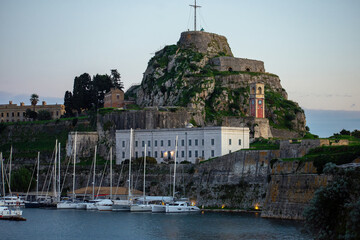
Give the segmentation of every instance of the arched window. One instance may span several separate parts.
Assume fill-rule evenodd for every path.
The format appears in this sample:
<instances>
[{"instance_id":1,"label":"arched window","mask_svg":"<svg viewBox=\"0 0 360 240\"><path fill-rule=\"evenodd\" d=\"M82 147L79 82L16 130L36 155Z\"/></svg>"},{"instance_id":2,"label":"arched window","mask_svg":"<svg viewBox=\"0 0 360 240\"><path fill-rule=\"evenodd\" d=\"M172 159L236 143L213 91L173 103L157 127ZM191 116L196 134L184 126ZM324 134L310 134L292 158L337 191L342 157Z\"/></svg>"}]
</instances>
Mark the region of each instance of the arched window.
<instances>
[{"instance_id":1,"label":"arched window","mask_svg":"<svg viewBox=\"0 0 360 240\"><path fill-rule=\"evenodd\" d=\"M250 68L246 68L246 72L250 72Z\"/></svg>"},{"instance_id":2,"label":"arched window","mask_svg":"<svg viewBox=\"0 0 360 240\"><path fill-rule=\"evenodd\" d=\"M260 86L258 89L258 94L262 94L262 88Z\"/></svg>"},{"instance_id":3,"label":"arched window","mask_svg":"<svg viewBox=\"0 0 360 240\"><path fill-rule=\"evenodd\" d=\"M230 66L228 69L229 72L232 72L233 70Z\"/></svg>"},{"instance_id":4,"label":"arched window","mask_svg":"<svg viewBox=\"0 0 360 240\"><path fill-rule=\"evenodd\" d=\"M252 94L255 94L255 87L252 87L252 91L251 89Z\"/></svg>"}]
</instances>

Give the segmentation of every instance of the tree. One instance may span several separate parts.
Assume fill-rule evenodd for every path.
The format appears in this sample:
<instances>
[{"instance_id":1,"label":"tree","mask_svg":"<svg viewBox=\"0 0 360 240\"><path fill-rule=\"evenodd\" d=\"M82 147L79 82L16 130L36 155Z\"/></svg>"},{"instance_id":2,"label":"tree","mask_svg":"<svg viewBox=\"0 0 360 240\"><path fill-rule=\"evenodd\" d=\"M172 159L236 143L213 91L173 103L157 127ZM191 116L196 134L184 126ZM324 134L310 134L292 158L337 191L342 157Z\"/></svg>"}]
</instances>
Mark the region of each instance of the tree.
<instances>
[{"instance_id":1,"label":"tree","mask_svg":"<svg viewBox=\"0 0 360 240\"><path fill-rule=\"evenodd\" d=\"M350 135L350 131L344 129L340 131L340 134L343 135Z\"/></svg>"},{"instance_id":2,"label":"tree","mask_svg":"<svg viewBox=\"0 0 360 240\"><path fill-rule=\"evenodd\" d=\"M65 112L66 110L65 116L67 117L71 117L73 116L73 112L72 112L74 108L73 105L73 96L71 92L70 91L66 91L65 94L64 98Z\"/></svg>"},{"instance_id":3,"label":"tree","mask_svg":"<svg viewBox=\"0 0 360 240\"><path fill-rule=\"evenodd\" d=\"M98 74L93 77L92 85L93 84L95 92L96 92L96 107L99 108L103 107L104 103L104 96L106 92L111 91L109 90L113 87L113 83L110 76L106 74L104 75L100 75Z\"/></svg>"},{"instance_id":4,"label":"tree","mask_svg":"<svg viewBox=\"0 0 360 240\"><path fill-rule=\"evenodd\" d=\"M33 106L33 111L35 111L35 107L39 100L39 96L35 93L33 93L30 98L31 105Z\"/></svg>"},{"instance_id":5,"label":"tree","mask_svg":"<svg viewBox=\"0 0 360 240\"><path fill-rule=\"evenodd\" d=\"M117 69L112 69L111 72L111 79L114 87L116 87L122 90L123 90L124 86L122 81L121 83L121 77L120 73L118 73Z\"/></svg>"},{"instance_id":6,"label":"tree","mask_svg":"<svg viewBox=\"0 0 360 240\"><path fill-rule=\"evenodd\" d=\"M28 118L30 118L34 120L37 118L37 113L36 112L31 110L32 109L27 109L25 113L25 116Z\"/></svg>"},{"instance_id":7,"label":"tree","mask_svg":"<svg viewBox=\"0 0 360 240\"><path fill-rule=\"evenodd\" d=\"M351 132L351 136L358 138L360 138L360 131L356 129L355 130Z\"/></svg>"},{"instance_id":8,"label":"tree","mask_svg":"<svg viewBox=\"0 0 360 240\"><path fill-rule=\"evenodd\" d=\"M306 219L306 225L315 235L315 239L360 239L360 230L359 226L360 218L360 189L359 185L360 177L360 168L338 168L332 163L327 163L324 169L325 174L332 175L333 180L326 186L320 189L316 192L314 197L311 201L309 207L305 210L304 215Z\"/></svg>"},{"instance_id":9,"label":"tree","mask_svg":"<svg viewBox=\"0 0 360 240\"><path fill-rule=\"evenodd\" d=\"M72 101L74 109L75 109L80 113L84 110L90 109L92 105L93 101L93 88L90 75L88 73L84 73L78 77L75 77L74 81L73 94L73 101Z\"/></svg>"},{"instance_id":10,"label":"tree","mask_svg":"<svg viewBox=\"0 0 360 240\"><path fill-rule=\"evenodd\" d=\"M37 115L37 119L40 120L51 120L52 118L50 112L46 110L40 110Z\"/></svg>"}]
</instances>

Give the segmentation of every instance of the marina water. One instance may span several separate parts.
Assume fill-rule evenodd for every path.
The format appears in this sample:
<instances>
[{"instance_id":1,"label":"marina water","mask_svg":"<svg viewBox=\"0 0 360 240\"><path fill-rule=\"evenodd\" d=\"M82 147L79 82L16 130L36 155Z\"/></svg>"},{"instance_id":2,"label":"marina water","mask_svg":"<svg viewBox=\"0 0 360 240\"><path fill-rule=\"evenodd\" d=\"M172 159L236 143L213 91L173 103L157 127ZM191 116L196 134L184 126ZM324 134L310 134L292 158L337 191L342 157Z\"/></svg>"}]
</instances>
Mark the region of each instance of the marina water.
<instances>
[{"instance_id":1,"label":"marina water","mask_svg":"<svg viewBox=\"0 0 360 240\"><path fill-rule=\"evenodd\" d=\"M208 212L185 214L178 213L176 214L132 213L128 212L107 212L72 210L36 209L24 209L23 216L28 220L24 222L0 221L1 240L26 239L32 240L51 239L75 239L77 240L100 239L197 239L201 240L218 239L311 239L311 236L305 233L302 222L270 219L261 218L258 213L218 213Z\"/></svg>"}]
</instances>

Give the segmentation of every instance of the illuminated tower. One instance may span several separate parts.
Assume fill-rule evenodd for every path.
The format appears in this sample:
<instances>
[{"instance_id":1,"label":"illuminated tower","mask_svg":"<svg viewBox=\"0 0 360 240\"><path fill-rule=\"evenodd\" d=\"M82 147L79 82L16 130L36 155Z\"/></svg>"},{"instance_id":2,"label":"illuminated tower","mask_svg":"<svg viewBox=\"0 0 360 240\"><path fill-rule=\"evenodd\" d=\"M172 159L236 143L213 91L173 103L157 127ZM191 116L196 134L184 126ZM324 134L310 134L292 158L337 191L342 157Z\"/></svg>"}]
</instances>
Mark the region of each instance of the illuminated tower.
<instances>
[{"instance_id":1,"label":"illuminated tower","mask_svg":"<svg viewBox=\"0 0 360 240\"><path fill-rule=\"evenodd\" d=\"M257 118L265 118L265 99L264 90L264 84L262 83L253 83L251 84L250 85L250 116Z\"/></svg>"}]
</instances>

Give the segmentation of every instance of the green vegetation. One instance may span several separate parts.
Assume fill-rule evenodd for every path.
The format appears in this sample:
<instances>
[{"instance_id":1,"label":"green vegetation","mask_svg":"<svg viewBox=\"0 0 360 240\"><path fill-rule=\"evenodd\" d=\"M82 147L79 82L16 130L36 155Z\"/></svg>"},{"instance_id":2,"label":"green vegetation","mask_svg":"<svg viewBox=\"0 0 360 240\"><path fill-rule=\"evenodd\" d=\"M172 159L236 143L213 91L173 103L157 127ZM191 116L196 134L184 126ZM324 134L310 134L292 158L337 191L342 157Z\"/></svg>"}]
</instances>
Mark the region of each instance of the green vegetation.
<instances>
[{"instance_id":1,"label":"green vegetation","mask_svg":"<svg viewBox=\"0 0 360 240\"><path fill-rule=\"evenodd\" d=\"M55 146L55 140L58 139L61 144L62 152L65 152L66 141L68 137L68 133L71 131L85 132L83 131L94 131L88 121L76 121L75 126L72 122L78 118L72 118L70 119L63 119L39 122L34 123L34 122L3 123L2 126L6 126L0 133L0 150L5 155L9 154L11 146L13 146L14 152L14 159L29 158L36 158L38 150L44 156L51 156ZM11 131L11 135L9 135L9 131Z\"/></svg>"},{"instance_id":2,"label":"green vegetation","mask_svg":"<svg viewBox=\"0 0 360 240\"><path fill-rule=\"evenodd\" d=\"M312 161L318 172L320 175L323 171L324 167L327 163L333 163L339 165L349 163L353 161L358 157L360 157L360 144L355 145L347 146L324 146L315 148L310 150L305 156L301 158L283 159L281 160L288 161L296 161L294 160L306 162Z\"/></svg>"},{"instance_id":3,"label":"green vegetation","mask_svg":"<svg viewBox=\"0 0 360 240\"><path fill-rule=\"evenodd\" d=\"M256 139L253 143L250 144L250 149L257 150L277 150L281 147L280 146L278 142L274 140L270 140L262 138L258 138L260 139Z\"/></svg>"},{"instance_id":4,"label":"green vegetation","mask_svg":"<svg viewBox=\"0 0 360 240\"><path fill-rule=\"evenodd\" d=\"M338 168L332 163L325 165L324 172L333 176L334 178L327 186L319 189L312 200L309 207L305 210L304 214L306 218L306 225L314 234L316 239L324 240L331 239L360 239L360 229L359 225L360 219L360 168Z\"/></svg>"},{"instance_id":5,"label":"green vegetation","mask_svg":"<svg viewBox=\"0 0 360 240\"><path fill-rule=\"evenodd\" d=\"M292 121L296 119L296 114L300 112L302 113L304 112L295 102L288 100L283 97L281 93L272 91L270 87L266 87L265 94L265 104L267 110L273 109L274 115L268 116L271 126L278 128L293 130L294 128Z\"/></svg>"},{"instance_id":6,"label":"green vegetation","mask_svg":"<svg viewBox=\"0 0 360 240\"><path fill-rule=\"evenodd\" d=\"M11 175L11 191L16 192L27 192L28 186L30 182L32 173L32 171L25 167L21 167L20 169L14 171ZM35 180L33 179L31 183L34 187L35 183Z\"/></svg>"}]
</instances>

